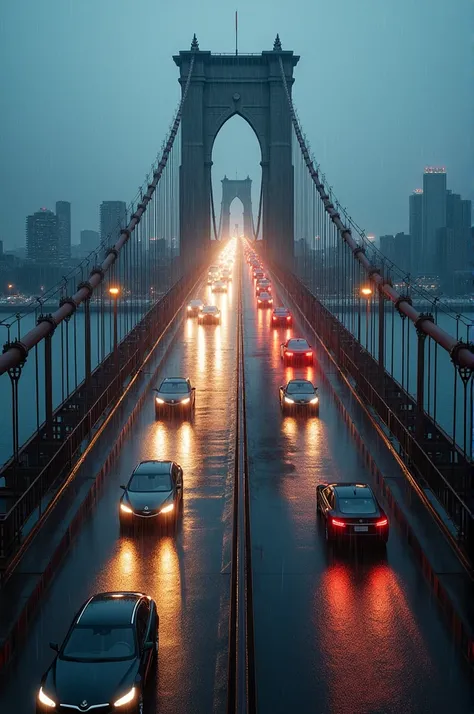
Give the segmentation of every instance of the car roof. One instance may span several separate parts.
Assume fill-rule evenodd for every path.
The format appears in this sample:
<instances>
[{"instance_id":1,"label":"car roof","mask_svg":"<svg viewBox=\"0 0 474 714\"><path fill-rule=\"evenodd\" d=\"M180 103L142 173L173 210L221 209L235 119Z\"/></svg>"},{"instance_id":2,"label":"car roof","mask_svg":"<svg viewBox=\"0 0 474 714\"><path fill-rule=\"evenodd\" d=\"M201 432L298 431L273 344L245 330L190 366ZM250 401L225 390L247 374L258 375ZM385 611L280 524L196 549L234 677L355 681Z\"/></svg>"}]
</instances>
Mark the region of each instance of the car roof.
<instances>
[{"instance_id":1,"label":"car roof","mask_svg":"<svg viewBox=\"0 0 474 714\"><path fill-rule=\"evenodd\" d=\"M143 471L147 471L147 467L151 464L158 464L167 465L170 471L173 463L172 461L158 460L146 460L140 462L134 470L134 475Z\"/></svg>"},{"instance_id":2,"label":"car roof","mask_svg":"<svg viewBox=\"0 0 474 714\"><path fill-rule=\"evenodd\" d=\"M281 306L279 307L274 308L274 313L288 313L289 311L289 309L285 307Z\"/></svg>"},{"instance_id":3,"label":"car roof","mask_svg":"<svg viewBox=\"0 0 474 714\"><path fill-rule=\"evenodd\" d=\"M339 498L374 498L374 495L370 487L366 484L359 484L347 482L342 483L330 484Z\"/></svg>"},{"instance_id":4,"label":"car roof","mask_svg":"<svg viewBox=\"0 0 474 714\"><path fill-rule=\"evenodd\" d=\"M203 312L214 312L218 311L218 307L214 305L208 305L203 308Z\"/></svg>"},{"instance_id":5,"label":"car roof","mask_svg":"<svg viewBox=\"0 0 474 714\"><path fill-rule=\"evenodd\" d=\"M202 304L203 302L203 300L198 298L194 299L193 298L190 302L190 304L197 303Z\"/></svg>"},{"instance_id":6,"label":"car roof","mask_svg":"<svg viewBox=\"0 0 474 714\"><path fill-rule=\"evenodd\" d=\"M122 625L131 624L138 603L145 597L143 593L122 591L120 592L114 592L100 593L91 597L88 602L84 605L77 618L76 623L86 626L103 625Z\"/></svg>"},{"instance_id":7,"label":"car roof","mask_svg":"<svg viewBox=\"0 0 474 714\"><path fill-rule=\"evenodd\" d=\"M162 383L167 382L187 382L187 378L181 377L167 377L162 380Z\"/></svg>"},{"instance_id":8,"label":"car roof","mask_svg":"<svg viewBox=\"0 0 474 714\"><path fill-rule=\"evenodd\" d=\"M310 384L314 389L314 386L310 380L302 379L296 378L298 379L293 379L288 381L288 387L290 384L299 383Z\"/></svg>"}]
</instances>

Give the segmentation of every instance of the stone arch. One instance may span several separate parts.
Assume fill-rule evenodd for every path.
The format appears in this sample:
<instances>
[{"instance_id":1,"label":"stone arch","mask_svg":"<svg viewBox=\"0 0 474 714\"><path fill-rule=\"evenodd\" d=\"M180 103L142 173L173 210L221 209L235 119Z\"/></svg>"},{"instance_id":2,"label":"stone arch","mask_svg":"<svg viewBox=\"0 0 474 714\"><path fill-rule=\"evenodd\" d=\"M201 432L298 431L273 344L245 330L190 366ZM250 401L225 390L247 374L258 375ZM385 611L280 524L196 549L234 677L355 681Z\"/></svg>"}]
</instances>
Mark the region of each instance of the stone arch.
<instances>
[{"instance_id":1,"label":"stone arch","mask_svg":"<svg viewBox=\"0 0 474 714\"><path fill-rule=\"evenodd\" d=\"M233 200L237 197L241 202L243 207L244 227L243 225L245 238L253 239L254 235L251 190L252 181L249 176L245 180L229 179L225 176L222 180L221 225L221 233L220 238L225 240L230 237L230 211Z\"/></svg>"},{"instance_id":2,"label":"stone arch","mask_svg":"<svg viewBox=\"0 0 474 714\"><path fill-rule=\"evenodd\" d=\"M281 75L280 58L290 92L293 82L293 70L299 59L292 51L283 51L278 36L273 50L252 55L218 54L200 50L195 37L190 51L181 51L174 59L180 70L180 82L183 89L189 73L191 59L194 58L194 67L181 121L180 212L180 235L181 255L185 261L192 261L195 251L206 246L211 237L210 209L212 149L217 134L228 119L237 114L247 121L256 135L261 149L263 211L262 220L262 236L265 246L280 259L288 259L293 257L294 226L292 146L292 125L289 107Z\"/></svg>"}]
</instances>

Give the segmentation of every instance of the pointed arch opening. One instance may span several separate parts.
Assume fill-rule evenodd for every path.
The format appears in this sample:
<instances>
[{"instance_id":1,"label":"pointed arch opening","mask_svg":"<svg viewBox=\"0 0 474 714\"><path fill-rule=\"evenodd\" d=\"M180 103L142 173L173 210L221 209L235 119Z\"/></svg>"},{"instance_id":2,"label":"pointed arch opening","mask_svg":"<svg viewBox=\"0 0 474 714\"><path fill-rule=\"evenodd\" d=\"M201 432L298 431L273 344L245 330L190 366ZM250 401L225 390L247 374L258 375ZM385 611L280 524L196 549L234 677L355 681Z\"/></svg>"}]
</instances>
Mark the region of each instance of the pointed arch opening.
<instances>
[{"instance_id":1,"label":"pointed arch opening","mask_svg":"<svg viewBox=\"0 0 474 714\"><path fill-rule=\"evenodd\" d=\"M229 229L232 235L237 222L240 226L242 233L252 233L246 237L254 239L254 232L257 228L260 202L262 175L262 152L259 140L256 133L246 118L236 113L222 123L215 137L212 148L212 166L211 175L216 227L220 239L228 236L223 234ZM242 188L243 193L236 192L229 202L223 201L223 180L234 181L245 183L249 178L251 182L250 192L251 198L251 218L244 221L245 207L245 185Z\"/></svg>"}]
</instances>

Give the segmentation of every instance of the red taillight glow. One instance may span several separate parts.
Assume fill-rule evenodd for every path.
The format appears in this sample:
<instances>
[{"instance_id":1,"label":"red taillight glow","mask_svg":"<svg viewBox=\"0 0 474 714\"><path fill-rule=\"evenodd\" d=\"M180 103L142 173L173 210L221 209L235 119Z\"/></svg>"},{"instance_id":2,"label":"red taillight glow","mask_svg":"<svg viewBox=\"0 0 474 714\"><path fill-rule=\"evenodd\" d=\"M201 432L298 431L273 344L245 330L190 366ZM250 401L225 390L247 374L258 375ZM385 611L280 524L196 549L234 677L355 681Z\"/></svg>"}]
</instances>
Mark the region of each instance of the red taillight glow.
<instances>
[{"instance_id":1,"label":"red taillight glow","mask_svg":"<svg viewBox=\"0 0 474 714\"><path fill-rule=\"evenodd\" d=\"M378 527L383 527L387 525L388 525L388 519L386 518L384 518L374 524Z\"/></svg>"},{"instance_id":2,"label":"red taillight glow","mask_svg":"<svg viewBox=\"0 0 474 714\"><path fill-rule=\"evenodd\" d=\"M293 356L293 352L288 351L287 350L286 355L290 357L291 356Z\"/></svg>"},{"instance_id":3,"label":"red taillight glow","mask_svg":"<svg viewBox=\"0 0 474 714\"><path fill-rule=\"evenodd\" d=\"M333 526L338 527L345 527L346 524L344 522L334 519L333 518L331 522Z\"/></svg>"},{"instance_id":4,"label":"red taillight glow","mask_svg":"<svg viewBox=\"0 0 474 714\"><path fill-rule=\"evenodd\" d=\"M287 316L287 318L286 318L288 321L291 320L291 316Z\"/></svg>"},{"instance_id":5,"label":"red taillight glow","mask_svg":"<svg viewBox=\"0 0 474 714\"><path fill-rule=\"evenodd\" d=\"M276 319L277 319L274 315L272 319L274 320L272 321L276 321Z\"/></svg>"},{"instance_id":6,"label":"red taillight glow","mask_svg":"<svg viewBox=\"0 0 474 714\"><path fill-rule=\"evenodd\" d=\"M306 356L312 356L312 351L308 351L307 353L306 351Z\"/></svg>"}]
</instances>

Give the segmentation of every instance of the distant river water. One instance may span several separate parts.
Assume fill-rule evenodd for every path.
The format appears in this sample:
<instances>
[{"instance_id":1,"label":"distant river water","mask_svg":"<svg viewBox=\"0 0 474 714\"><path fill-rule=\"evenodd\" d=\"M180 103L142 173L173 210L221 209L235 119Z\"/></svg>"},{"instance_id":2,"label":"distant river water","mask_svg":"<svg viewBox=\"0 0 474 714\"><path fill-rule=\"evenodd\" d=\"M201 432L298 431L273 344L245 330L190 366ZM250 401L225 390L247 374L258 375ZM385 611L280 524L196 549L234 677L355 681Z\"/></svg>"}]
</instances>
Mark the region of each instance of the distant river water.
<instances>
[{"instance_id":1,"label":"distant river water","mask_svg":"<svg viewBox=\"0 0 474 714\"><path fill-rule=\"evenodd\" d=\"M464 429L464 409L463 386L459 377L455 380L455 371L448 354L439 347L436 352L437 367L435 376L435 353L434 344L427 340L425 350L426 375L431 364L431 378L425 382L425 407L432 415L436 405L436 419L446 432L453 434L454 393L457 388L456 411L456 439L462 446ZM84 314L80 310L69 324L67 339L65 325L58 327L53 338L53 403L55 408L67 397L68 387L70 393L84 378L85 372L84 349ZM44 346L40 345L35 360L35 349L31 352L23 368L19 384L19 432L20 444L24 443L45 419L44 381ZM416 391L416 363L417 355L416 332L412 324L405 328L405 366L402 380L402 319L395 313L392 326L392 313L386 312L386 333L385 364L396 380L408 387L413 395ZM0 380L0 465L12 456L12 402L11 383L8 375L1 375ZM113 341L113 324L111 312L107 311L102 314L91 311L92 365L93 369L111 350ZM140 318L141 312L130 310L119 312L118 327L120 340ZM472 382L468 388L468 416L466 426L469 445L467 453L471 453L472 401ZM358 316L348 312L343 312L338 315L348 328L358 333ZM441 313L437 321L440 327L453 334L454 320ZM377 320L369 319L369 344L378 345ZM24 334L35 325L35 315L25 315L21 321L21 333ZM361 342L366 343L366 313L364 309L360 316ZM69 364L67 372L65 366L67 341L69 345ZM458 337L467 340L467 332L465 327ZM3 344L7 339L6 329L0 327L5 333L0 335ZM36 375L37 371L40 377L36 389ZM9 339L14 339L17 335L12 333ZM74 351L74 340L77 347Z\"/></svg>"}]
</instances>

